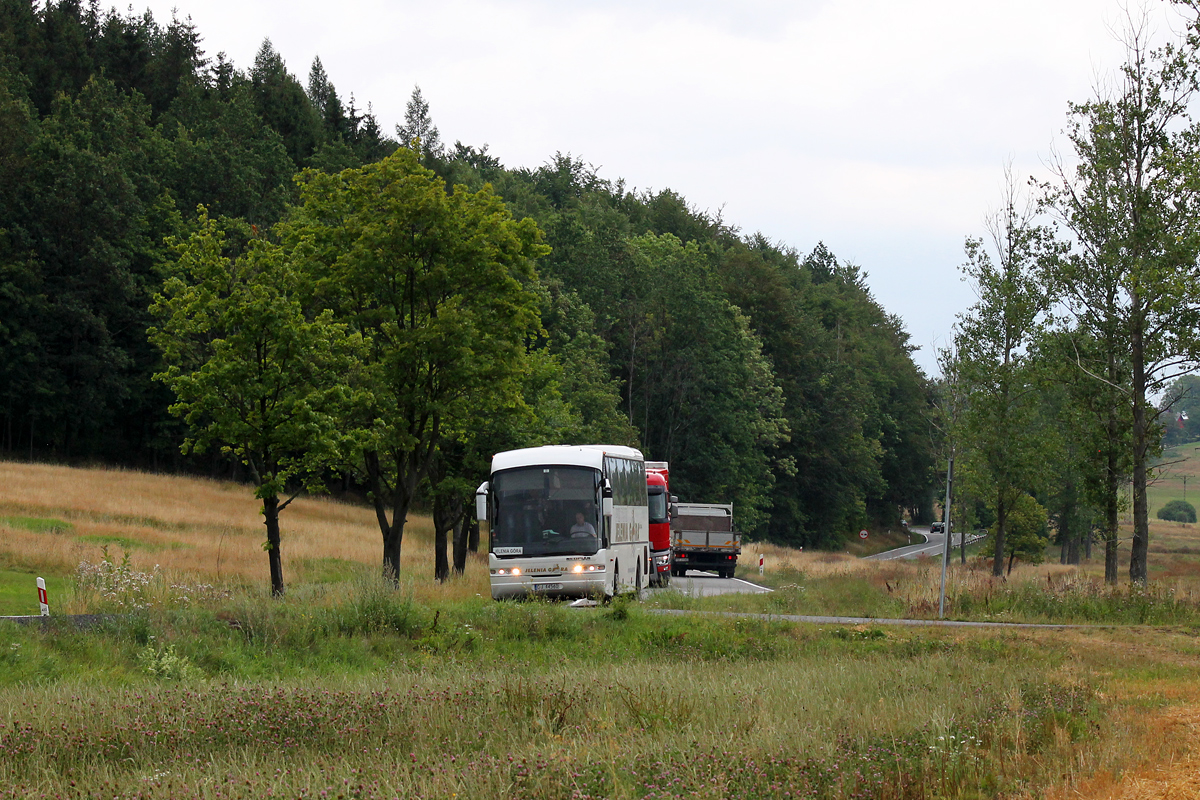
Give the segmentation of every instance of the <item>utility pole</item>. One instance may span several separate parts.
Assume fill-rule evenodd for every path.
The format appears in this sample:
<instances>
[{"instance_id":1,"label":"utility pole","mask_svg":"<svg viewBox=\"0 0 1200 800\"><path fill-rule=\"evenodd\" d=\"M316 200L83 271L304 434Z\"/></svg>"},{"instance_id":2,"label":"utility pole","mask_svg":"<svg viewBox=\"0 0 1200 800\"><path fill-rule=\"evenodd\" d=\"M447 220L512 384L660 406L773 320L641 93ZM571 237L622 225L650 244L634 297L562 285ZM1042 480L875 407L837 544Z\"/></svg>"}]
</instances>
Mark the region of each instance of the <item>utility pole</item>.
<instances>
[{"instance_id":1,"label":"utility pole","mask_svg":"<svg viewBox=\"0 0 1200 800\"><path fill-rule=\"evenodd\" d=\"M944 510L944 525L943 529L944 539L942 558L941 583L939 606L939 619L944 618L945 591L947 568L951 546L951 510L953 470L954 460L952 456L948 460L946 499Z\"/></svg>"}]
</instances>

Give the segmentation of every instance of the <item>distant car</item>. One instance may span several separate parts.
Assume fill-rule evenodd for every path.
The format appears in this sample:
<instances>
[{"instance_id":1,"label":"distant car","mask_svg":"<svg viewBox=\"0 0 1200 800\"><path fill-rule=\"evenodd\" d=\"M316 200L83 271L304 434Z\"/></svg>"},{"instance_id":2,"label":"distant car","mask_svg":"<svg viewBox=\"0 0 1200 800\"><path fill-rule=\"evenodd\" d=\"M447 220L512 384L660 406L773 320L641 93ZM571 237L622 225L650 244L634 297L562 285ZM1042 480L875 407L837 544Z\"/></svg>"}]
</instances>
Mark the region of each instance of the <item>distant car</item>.
<instances>
[{"instance_id":1,"label":"distant car","mask_svg":"<svg viewBox=\"0 0 1200 800\"><path fill-rule=\"evenodd\" d=\"M932 533L943 532L944 528L944 522L933 522L930 527L930 532Z\"/></svg>"}]
</instances>

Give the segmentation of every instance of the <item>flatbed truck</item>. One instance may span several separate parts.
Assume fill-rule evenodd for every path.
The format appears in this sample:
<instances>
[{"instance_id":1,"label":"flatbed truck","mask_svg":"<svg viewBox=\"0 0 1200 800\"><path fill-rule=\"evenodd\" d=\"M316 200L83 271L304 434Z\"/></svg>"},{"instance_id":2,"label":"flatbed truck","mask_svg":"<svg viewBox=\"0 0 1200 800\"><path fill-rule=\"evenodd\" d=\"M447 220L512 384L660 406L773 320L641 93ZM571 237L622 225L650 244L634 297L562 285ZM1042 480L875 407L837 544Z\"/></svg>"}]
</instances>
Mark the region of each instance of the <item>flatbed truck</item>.
<instances>
[{"instance_id":1,"label":"flatbed truck","mask_svg":"<svg viewBox=\"0 0 1200 800\"><path fill-rule=\"evenodd\" d=\"M671 568L672 575L682 578L689 569L716 571L721 578L732 578L741 549L741 533L734 529L732 504L676 503L673 507L670 524L672 537Z\"/></svg>"}]
</instances>

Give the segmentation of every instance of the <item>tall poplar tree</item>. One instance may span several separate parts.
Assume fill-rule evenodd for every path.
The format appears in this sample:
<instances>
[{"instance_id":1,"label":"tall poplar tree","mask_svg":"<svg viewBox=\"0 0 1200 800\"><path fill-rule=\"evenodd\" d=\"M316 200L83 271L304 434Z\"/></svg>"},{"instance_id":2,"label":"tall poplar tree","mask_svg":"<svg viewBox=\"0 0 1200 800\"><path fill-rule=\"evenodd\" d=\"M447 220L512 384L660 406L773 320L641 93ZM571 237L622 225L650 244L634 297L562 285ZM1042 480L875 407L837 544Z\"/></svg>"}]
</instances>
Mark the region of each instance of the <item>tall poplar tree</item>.
<instances>
[{"instance_id":1,"label":"tall poplar tree","mask_svg":"<svg viewBox=\"0 0 1200 800\"><path fill-rule=\"evenodd\" d=\"M963 414L962 439L968 470L981 483L974 487L976 495L987 498L996 515L993 575L1003 575L1008 516L1037 477L1039 443L1033 423L1038 401L1028 368L1028 349L1047 304L1044 290L1038 279L1039 260L1050 243L1048 232L1033 223L1031 207L1022 205L1009 173L1004 207L990 218L988 225L994 257L979 238L966 240L967 261L962 270L974 284L980 300L961 318L956 336L959 370L968 392Z\"/></svg>"},{"instance_id":2,"label":"tall poplar tree","mask_svg":"<svg viewBox=\"0 0 1200 800\"><path fill-rule=\"evenodd\" d=\"M1092 369L1080 358L1079 369L1131 412L1134 529L1129 572L1131 581L1145 584L1148 574L1147 463L1157 442L1157 412L1149 398L1173 379L1200 366L1200 184L1200 130L1187 110L1197 88L1195 50L1170 44L1158 50L1149 49L1145 27L1132 26L1127 38L1127 56L1116 92L1073 107L1069 134L1078 164L1072 169L1061 166L1048 198L1074 237L1075 254L1061 263L1055 273L1062 298L1083 330L1097 340L1104 352L1104 369ZM1115 441L1116 407L1110 415L1110 443Z\"/></svg>"}]
</instances>

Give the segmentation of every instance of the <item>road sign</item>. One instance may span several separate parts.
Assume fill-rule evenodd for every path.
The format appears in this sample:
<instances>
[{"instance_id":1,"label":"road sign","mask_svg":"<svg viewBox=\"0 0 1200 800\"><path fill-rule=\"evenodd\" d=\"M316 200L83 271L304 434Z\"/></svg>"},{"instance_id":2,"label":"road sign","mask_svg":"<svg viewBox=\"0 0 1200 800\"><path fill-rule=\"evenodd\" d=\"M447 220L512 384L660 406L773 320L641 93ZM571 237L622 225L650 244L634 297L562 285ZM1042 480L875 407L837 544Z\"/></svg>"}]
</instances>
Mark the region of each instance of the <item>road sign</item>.
<instances>
[{"instance_id":1,"label":"road sign","mask_svg":"<svg viewBox=\"0 0 1200 800\"><path fill-rule=\"evenodd\" d=\"M862 539L867 539L868 537L868 531L864 529L859 531L859 538Z\"/></svg>"}]
</instances>

